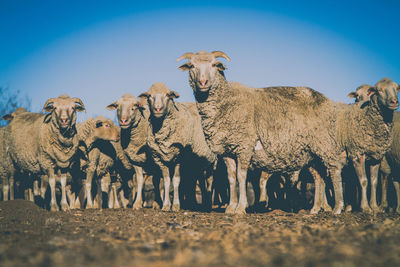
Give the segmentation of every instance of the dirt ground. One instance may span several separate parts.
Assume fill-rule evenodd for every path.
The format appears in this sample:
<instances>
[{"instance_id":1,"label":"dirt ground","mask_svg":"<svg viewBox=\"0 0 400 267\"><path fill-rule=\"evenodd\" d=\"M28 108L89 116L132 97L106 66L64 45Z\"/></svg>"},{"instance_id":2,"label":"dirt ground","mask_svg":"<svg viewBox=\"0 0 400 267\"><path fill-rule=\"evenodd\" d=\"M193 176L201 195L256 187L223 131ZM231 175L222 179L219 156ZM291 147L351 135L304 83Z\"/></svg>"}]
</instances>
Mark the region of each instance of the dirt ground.
<instances>
[{"instance_id":1,"label":"dirt ground","mask_svg":"<svg viewBox=\"0 0 400 267\"><path fill-rule=\"evenodd\" d=\"M22 200L0 202L0 266L7 266L243 266L327 266L400 266L400 216L392 214L367 215L360 213L344 214L337 216L327 213L311 215L304 211L297 213L287 213L280 210L266 213L256 213L238 216L216 212L204 213L183 211L175 213L148 209L137 211L130 209L80 210L64 212L50 212L42 209L30 202Z\"/></svg>"}]
</instances>

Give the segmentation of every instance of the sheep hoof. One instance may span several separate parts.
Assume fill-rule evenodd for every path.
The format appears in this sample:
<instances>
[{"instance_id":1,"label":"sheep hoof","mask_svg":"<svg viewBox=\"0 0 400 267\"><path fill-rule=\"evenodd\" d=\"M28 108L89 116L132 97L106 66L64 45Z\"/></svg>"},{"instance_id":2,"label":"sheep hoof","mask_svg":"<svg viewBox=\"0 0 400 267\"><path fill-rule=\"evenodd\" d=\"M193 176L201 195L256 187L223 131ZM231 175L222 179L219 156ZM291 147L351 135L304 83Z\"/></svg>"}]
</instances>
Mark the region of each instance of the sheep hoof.
<instances>
[{"instance_id":1,"label":"sheep hoof","mask_svg":"<svg viewBox=\"0 0 400 267\"><path fill-rule=\"evenodd\" d=\"M173 209L171 210L176 212L180 210L180 205L178 204L173 204L172 208Z\"/></svg>"},{"instance_id":2,"label":"sheep hoof","mask_svg":"<svg viewBox=\"0 0 400 267\"><path fill-rule=\"evenodd\" d=\"M400 208L399 206L396 210L396 213L400 213ZM398 203L398 205L399 205L399 204Z\"/></svg>"},{"instance_id":3,"label":"sheep hoof","mask_svg":"<svg viewBox=\"0 0 400 267\"><path fill-rule=\"evenodd\" d=\"M324 205L323 208L324 211L327 212L332 212L332 210L331 206L327 205Z\"/></svg>"},{"instance_id":4,"label":"sheep hoof","mask_svg":"<svg viewBox=\"0 0 400 267\"><path fill-rule=\"evenodd\" d=\"M246 214L246 206L238 205L236 209L235 210L235 214Z\"/></svg>"},{"instance_id":5,"label":"sheep hoof","mask_svg":"<svg viewBox=\"0 0 400 267\"><path fill-rule=\"evenodd\" d=\"M341 214L342 210L342 207L335 207L333 211L333 214L337 215Z\"/></svg>"},{"instance_id":6,"label":"sheep hoof","mask_svg":"<svg viewBox=\"0 0 400 267\"><path fill-rule=\"evenodd\" d=\"M132 207L132 209L137 210L141 209L142 207L142 203L140 202L135 202Z\"/></svg>"},{"instance_id":7,"label":"sheep hoof","mask_svg":"<svg viewBox=\"0 0 400 267\"><path fill-rule=\"evenodd\" d=\"M371 205L371 210L372 208L373 213L377 213L381 212L381 209L376 205Z\"/></svg>"},{"instance_id":8,"label":"sheep hoof","mask_svg":"<svg viewBox=\"0 0 400 267\"><path fill-rule=\"evenodd\" d=\"M385 202L381 204L379 208L380 210L380 212L386 212L388 209L388 203L386 202L385 204Z\"/></svg>"},{"instance_id":9,"label":"sheep hoof","mask_svg":"<svg viewBox=\"0 0 400 267\"><path fill-rule=\"evenodd\" d=\"M351 212L352 210L352 206L351 205L347 205L345 209L345 212Z\"/></svg>"},{"instance_id":10,"label":"sheep hoof","mask_svg":"<svg viewBox=\"0 0 400 267\"><path fill-rule=\"evenodd\" d=\"M52 203L50 209L50 211L59 211L59 208L57 204L56 203Z\"/></svg>"},{"instance_id":11,"label":"sheep hoof","mask_svg":"<svg viewBox=\"0 0 400 267\"><path fill-rule=\"evenodd\" d=\"M310 214L314 215L319 213L320 209L321 208L314 208L314 207L310 210Z\"/></svg>"},{"instance_id":12,"label":"sheep hoof","mask_svg":"<svg viewBox=\"0 0 400 267\"><path fill-rule=\"evenodd\" d=\"M228 206L225 211L225 213L230 214L234 214L235 212L235 211L237 204L233 204L228 205Z\"/></svg>"},{"instance_id":13,"label":"sheep hoof","mask_svg":"<svg viewBox=\"0 0 400 267\"><path fill-rule=\"evenodd\" d=\"M157 210L161 209L160 208L160 206L155 200L152 205L152 209Z\"/></svg>"},{"instance_id":14,"label":"sheep hoof","mask_svg":"<svg viewBox=\"0 0 400 267\"><path fill-rule=\"evenodd\" d=\"M118 201L116 201L113 206L113 209L119 209L120 207L120 205Z\"/></svg>"},{"instance_id":15,"label":"sheep hoof","mask_svg":"<svg viewBox=\"0 0 400 267\"><path fill-rule=\"evenodd\" d=\"M61 203L61 207L62 211L66 211L70 209L69 205L66 203Z\"/></svg>"},{"instance_id":16,"label":"sheep hoof","mask_svg":"<svg viewBox=\"0 0 400 267\"><path fill-rule=\"evenodd\" d=\"M164 205L163 203L162 211L170 211L171 209L170 205L171 207L170 203L165 203Z\"/></svg>"},{"instance_id":17,"label":"sheep hoof","mask_svg":"<svg viewBox=\"0 0 400 267\"><path fill-rule=\"evenodd\" d=\"M371 208L367 205L361 208L361 209L363 213L372 214L373 212Z\"/></svg>"}]
</instances>

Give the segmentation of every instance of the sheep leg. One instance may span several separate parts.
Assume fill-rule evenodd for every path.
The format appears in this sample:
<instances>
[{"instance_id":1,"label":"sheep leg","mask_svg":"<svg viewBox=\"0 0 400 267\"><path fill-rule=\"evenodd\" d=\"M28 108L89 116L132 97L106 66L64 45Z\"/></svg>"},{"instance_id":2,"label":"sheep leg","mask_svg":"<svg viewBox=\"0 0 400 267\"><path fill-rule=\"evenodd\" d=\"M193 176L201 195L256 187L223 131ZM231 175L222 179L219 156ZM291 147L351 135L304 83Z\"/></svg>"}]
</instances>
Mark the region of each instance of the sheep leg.
<instances>
[{"instance_id":1,"label":"sheep leg","mask_svg":"<svg viewBox=\"0 0 400 267\"><path fill-rule=\"evenodd\" d=\"M320 191L321 189L321 194L322 200L321 198L322 206L323 210L327 212L331 212L332 210L332 209L327 200L326 193L326 186L325 182L321 177L321 186Z\"/></svg>"},{"instance_id":2,"label":"sheep leg","mask_svg":"<svg viewBox=\"0 0 400 267\"><path fill-rule=\"evenodd\" d=\"M25 199L30 201L33 202L34 202L34 200L32 188L27 188L29 189L26 189L24 193L25 193Z\"/></svg>"},{"instance_id":3,"label":"sheep leg","mask_svg":"<svg viewBox=\"0 0 400 267\"><path fill-rule=\"evenodd\" d=\"M322 201L321 203L322 198L321 194L322 192L321 188L322 184L322 179L319 174L314 168L310 167L309 166L309 170L312 175L314 179L315 185L314 199L314 203L312 208L310 212L310 214L316 214L321 210L322 206Z\"/></svg>"},{"instance_id":4,"label":"sheep leg","mask_svg":"<svg viewBox=\"0 0 400 267\"><path fill-rule=\"evenodd\" d=\"M174 195L172 209L174 211L179 211L180 209L179 189L179 187L181 178L180 173L180 164L176 164L174 172L173 181L173 185Z\"/></svg>"},{"instance_id":5,"label":"sheep leg","mask_svg":"<svg viewBox=\"0 0 400 267\"><path fill-rule=\"evenodd\" d=\"M152 179L153 184L154 188L155 199L153 202L152 208L155 209L160 209L161 203L162 205L162 200L161 198L162 194L160 190L160 179L159 175L154 175Z\"/></svg>"},{"instance_id":6,"label":"sheep leg","mask_svg":"<svg viewBox=\"0 0 400 267\"><path fill-rule=\"evenodd\" d=\"M40 181L36 180L33 182L33 192L34 196L38 196L40 195L39 182Z\"/></svg>"},{"instance_id":7,"label":"sheep leg","mask_svg":"<svg viewBox=\"0 0 400 267\"><path fill-rule=\"evenodd\" d=\"M268 207L268 203L269 199L267 192L267 185L268 181L271 176L269 173L262 171L261 173L259 185L260 187L260 198L259 200L260 204L266 206L264 207Z\"/></svg>"},{"instance_id":8,"label":"sheep leg","mask_svg":"<svg viewBox=\"0 0 400 267\"><path fill-rule=\"evenodd\" d=\"M207 177L199 184L205 188L201 188L202 192L202 203L204 210L209 211L212 209L212 188L213 180L213 176L214 175L206 173Z\"/></svg>"},{"instance_id":9,"label":"sheep leg","mask_svg":"<svg viewBox=\"0 0 400 267\"><path fill-rule=\"evenodd\" d=\"M400 182L396 180L396 182L394 179L393 183L396 193L397 200L397 204L396 213L400 213Z\"/></svg>"},{"instance_id":10,"label":"sheep leg","mask_svg":"<svg viewBox=\"0 0 400 267\"><path fill-rule=\"evenodd\" d=\"M14 175L12 174L9 179L9 189L10 193L9 194L10 200L14 200Z\"/></svg>"},{"instance_id":11,"label":"sheep leg","mask_svg":"<svg viewBox=\"0 0 400 267\"><path fill-rule=\"evenodd\" d=\"M358 159L353 161L354 166L357 176L359 180L362 191L361 198L361 208L363 212L371 213L372 211L368 203L367 198L367 187L368 183L365 166L365 156L363 155ZM335 197L336 199L336 195L335 193Z\"/></svg>"},{"instance_id":12,"label":"sheep leg","mask_svg":"<svg viewBox=\"0 0 400 267\"><path fill-rule=\"evenodd\" d=\"M336 167L334 168L329 168L329 173L332 178L333 188L334 186L335 202L335 206L333 212L335 214L340 214L342 211L344 207L343 192L342 181L341 172L341 168Z\"/></svg>"},{"instance_id":13,"label":"sheep leg","mask_svg":"<svg viewBox=\"0 0 400 267\"><path fill-rule=\"evenodd\" d=\"M8 201L9 195L8 197L9 193L8 195L9 191L9 186L8 179L4 179L3 190L3 201Z\"/></svg>"},{"instance_id":14,"label":"sheep leg","mask_svg":"<svg viewBox=\"0 0 400 267\"><path fill-rule=\"evenodd\" d=\"M122 207L121 206L119 202L118 195L117 191L118 191L117 187L114 183L112 186L112 193L114 201L113 206L114 209L118 209ZM122 203L124 200L122 199L125 199L126 201L127 204L128 202L129 201L124 198L123 191L122 189L120 192L120 196L122 196L121 199ZM126 203L125 208L127 205Z\"/></svg>"},{"instance_id":15,"label":"sheep leg","mask_svg":"<svg viewBox=\"0 0 400 267\"><path fill-rule=\"evenodd\" d=\"M235 211L236 214L244 214L246 213L246 209L248 205L247 194L246 186L247 176L248 164L243 164L238 158L237 167L237 177L239 184L239 201Z\"/></svg>"},{"instance_id":16,"label":"sheep leg","mask_svg":"<svg viewBox=\"0 0 400 267\"><path fill-rule=\"evenodd\" d=\"M378 177L380 164L375 164L377 165L371 165L370 168L371 187L371 189L370 206L374 212L378 212L379 210L376 199L376 190L378 181Z\"/></svg>"},{"instance_id":17,"label":"sheep leg","mask_svg":"<svg viewBox=\"0 0 400 267\"><path fill-rule=\"evenodd\" d=\"M69 185L66 187L66 191L68 202L70 203L69 205L70 209L74 209L76 208L75 205L75 195L76 194L72 193L71 189L71 185Z\"/></svg>"},{"instance_id":18,"label":"sheep leg","mask_svg":"<svg viewBox=\"0 0 400 267\"><path fill-rule=\"evenodd\" d=\"M388 208L387 193L388 178L388 174L384 173L381 173L381 180L382 188L381 201L380 210L383 212Z\"/></svg>"},{"instance_id":19,"label":"sheep leg","mask_svg":"<svg viewBox=\"0 0 400 267\"><path fill-rule=\"evenodd\" d=\"M136 210L141 209L143 205L143 201L142 198L144 181L143 168L136 166L134 166L135 171L136 175L137 186L136 199L132 207L132 208Z\"/></svg>"},{"instance_id":20,"label":"sheep leg","mask_svg":"<svg viewBox=\"0 0 400 267\"><path fill-rule=\"evenodd\" d=\"M236 164L234 160L232 158L224 157L223 159L226 165L227 169L228 177L230 188L230 199L228 207L226 208L225 213L231 214L234 213L238 203L236 188Z\"/></svg>"},{"instance_id":21,"label":"sheep leg","mask_svg":"<svg viewBox=\"0 0 400 267\"><path fill-rule=\"evenodd\" d=\"M115 196L114 192L115 184L113 183L110 188L109 192L108 193L108 208L112 209L113 208L115 207L114 202L115 204L114 196Z\"/></svg>"},{"instance_id":22,"label":"sheep leg","mask_svg":"<svg viewBox=\"0 0 400 267\"><path fill-rule=\"evenodd\" d=\"M128 203L129 205L129 200L125 198L123 190L122 189L119 193L119 196L121 200L122 206L123 208L127 208ZM119 204L118 199L116 196L116 203L118 203L118 206L116 207L120 207Z\"/></svg>"},{"instance_id":23,"label":"sheep leg","mask_svg":"<svg viewBox=\"0 0 400 267\"><path fill-rule=\"evenodd\" d=\"M102 178L101 181L101 191L107 194L107 198L110 198L111 186L111 177L110 173L107 172ZM100 198L102 195L103 194L100 194ZM108 201L107 203L107 208L108 206Z\"/></svg>"},{"instance_id":24,"label":"sheep leg","mask_svg":"<svg viewBox=\"0 0 400 267\"><path fill-rule=\"evenodd\" d=\"M58 205L56 201L56 177L53 169L49 173L48 178L49 176L49 183L51 195L50 208L51 211L58 211L59 209Z\"/></svg>"},{"instance_id":25,"label":"sheep leg","mask_svg":"<svg viewBox=\"0 0 400 267\"><path fill-rule=\"evenodd\" d=\"M169 198L170 180L170 172L167 166L162 166L161 169L163 177L164 183L164 198L162 210L165 211L170 211L171 207L170 196Z\"/></svg>"},{"instance_id":26,"label":"sheep leg","mask_svg":"<svg viewBox=\"0 0 400 267\"><path fill-rule=\"evenodd\" d=\"M61 194L62 192L61 201L61 208L64 212L65 211L70 209L68 202L67 203L66 190L67 177L66 173L62 173L60 178L61 186Z\"/></svg>"},{"instance_id":27,"label":"sheep leg","mask_svg":"<svg viewBox=\"0 0 400 267\"><path fill-rule=\"evenodd\" d=\"M87 203L86 205L86 209L90 209L94 207L94 205L91 192L92 186L92 181L94 174L94 172L90 170L87 170L87 175L85 185L86 195Z\"/></svg>"},{"instance_id":28,"label":"sheep leg","mask_svg":"<svg viewBox=\"0 0 400 267\"><path fill-rule=\"evenodd\" d=\"M103 192L102 188L103 182L103 177L96 179L97 189L96 197L95 198L97 201L97 208L99 209L103 209ZM96 209L96 205L94 205L95 207Z\"/></svg>"}]
</instances>

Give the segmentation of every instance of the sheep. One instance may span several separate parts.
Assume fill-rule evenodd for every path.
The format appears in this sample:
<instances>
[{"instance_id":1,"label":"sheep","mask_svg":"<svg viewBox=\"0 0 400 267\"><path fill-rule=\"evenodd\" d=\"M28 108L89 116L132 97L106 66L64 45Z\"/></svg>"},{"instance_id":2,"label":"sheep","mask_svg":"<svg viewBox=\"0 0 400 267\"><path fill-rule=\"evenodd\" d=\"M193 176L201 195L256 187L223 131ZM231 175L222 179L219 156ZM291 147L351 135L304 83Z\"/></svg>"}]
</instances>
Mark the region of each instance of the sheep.
<instances>
[{"instance_id":1,"label":"sheep","mask_svg":"<svg viewBox=\"0 0 400 267\"><path fill-rule=\"evenodd\" d=\"M13 177L7 177L7 175L5 175L7 169L11 168L11 164L12 164L7 156L7 152L4 145L5 140L6 136L7 136L6 131L7 128L2 127L1 129L0 127L0 157L2 160L0 163L0 172L2 180L3 198L4 201L7 201L9 197L10 196L10 200L14 200L14 182ZM13 112L2 116L2 119L10 121L16 116L23 113L28 111L24 107L19 107ZM11 180L8 179L10 178ZM9 194L10 191L10 195Z\"/></svg>"},{"instance_id":2,"label":"sheep","mask_svg":"<svg viewBox=\"0 0 400 267\"><path fill-rule=\"evenodd\" d=\"M16 170L30 173L34 175L44 176L48 176L51 192L51 211L59 210L56 200L55 191L56 175L61 177L62 194L61 203L62 210L70 209L66 199L66 189L67 171L70 165L72 158L78 147L78 139L76 133L76 111L80 112L86 110L80 98L71 98L65 94L55 98L49 98L42 109L49 113L43 114L26 112L18 115L6 126L7 136L5 140L5 144L7 152L7 160L12 162L9 169L3 175L11 178Z\"/></svg>"},{"instance_id":3,"label":"sheep","mask_svg":"<svg viewBox=\"0 0 400 267\"><path fill-rule=\"evenodd\" d=\"M347 95L351 98L355 98L355 102L364 102L369 100L369 96L370 96L369 90L372 86L367 84L363 84L365 85L362 85L357 88L356 87L356 91L351 92Z\"/></svg>"},{"instance_id":4,"label":"sheep","mask_svg":"<svg viewBox=\"0 0 400 267\"><path fill-rule=\"evenodd\" d=\"M399 137L400 126L396 125L400 123L399 115L400 116L398 112L395 112L393 119L394 126L393 127L393 142L391 147L389 151L382 160L380 169L381 173L381 183L382 187L381 200L381 204L379 209L374 205L376 211L384 211L388 207L387 196L387 190L388 178L391 173L391 169L397 169L396 165L400 161L396 161L396 151L398 150L396 138L400 138ZM350 97L355 98L355 103L360 102L370 101L370 90L371 86L367 84L358 87L355 92L352 92L347 95ZM400 192L397 192L399 184L395 183L395 188L398 196ZM372 188L371 195L376 193L374 188ZM388 158L390 159L388 162ZM397 210L400 211L400 209Z\"/></svg>"},{"instance_id":5,"label":"sheep","mask_svg":"<svg viewBox=\"0 0 400 267\"><path fill-rule=\"evenodd\" d=\"M173 176L173 186L174 192L172 210L177 212L180 208L179 192L178 188L180 183L181 166L186 164L182 161L187 160L193 162L190 166L190 171L197 166L200 171L195 175L204 175L204 171L208 171L210 178L210 174L216 161L216 157L207 146L203 132L201 128L200 118L195 103L175 103L173 99L178 98L179 94L175 91L171 91L164 83L158 82L151 86L149 90L139 96L147 99L151 114L149 119L151 128L148 132L147 139L147 143L156 164L160 167L164 181L164 200L162 210L167 211L171 209L169 194L170 177ZM210 187L208 187L208 196L203 195L203 205L211 196ZM205 193L204 180L200 180L200 185Z\"/></svg>"},{"instance_id":6,"label":"sheep","mask_svg":"<svg viewBox=\"0 0 400 267\"><path fill-rule=\"evenodd\" d=\"M133 182L136 186L136 199L132 207L134 209L140 209L143 205L143 201L142 194L144 182L144 170L156 176L159 176L158 171L152 159L148 154L148 148L146 144L147 133L149 128L149 124L148 120L149 116L149 111L145 109L144 104L139 101L133 96L129 94L125 94L118 100L108 105L106 108L110 110L117 110L117 114L119 125L121 129L121 144L124 154L129 162L130 166L135 169L137 183ZM157 198L153 207L158 209L158 205L161 203L159 191L158 192L159 187L155 186L156 191L155 194Z\"/></svg>"},{"instance_id":7,"label":"sheep","mask_svg":"<svg viewBox=\"0 0 400 267\"><path fill-rule=\"evenodd\" d=\"M332 102L318 91L305 87L282 87L252 88L226 80L224 75L225 65L215 59L221 57L230 60L226 54L220 51L208 52L200 51L196 53L186 53L177 60L190 59L178 68L184 71L189 71L189 83L193 90L207 143L214 153L232 163L229 177L231 192L230 203L226 210L227 213L243 214L247 205L246 190L246 171L250 165L254 165L269 173L289 173L300 169L313 161L319 161L327 167L334 187L335 199L334 214L340 214L344 205L343 201L342 182L340 172L349 157L360 171L359 176L362 181L365 177L361 170L366 158L370 158L379 162L389 147L392 136L392 115L396 105L398 88L394 86L382 86L379 82L371 92L371 104L362 109L358 106ZM234 189L237 181L234 175L235 169L239 188L239 202ZM367 210L368 204L363 201L362 208Z\"/></svg>"},{"instance_id":8,"label":"sheep","mask_svg":"<svg viewBox=\"0 0 400 267\"><path fill-rule=\"evenodd\" d=\"M98 185L99 207L101 208L102 205L101 200L102 190L108 192L111 181L111 178L110 174L114 167L118 152L122 153L124 152L116 150L110 141L118 142L120 137L120 130L112 121L101 116L94 119L89 119L77 126L78 138L86 161L82 164L81 168L84 168L86 175L85 187L87 203L86 208L93 208L93 202L91 192L92 184L92 180L95 175L97 176ZM84 204L82 200L80 204ZM118 148L120 146L114 146Z\"/></svg>"},{"instance_id":9,"label":"sheep","mask_svg":"<svg viewBox=\"0 0 400 267\"><path fill-rule=\"evenodd\" d=\"M381 204L382 210L388 206L387 201L386 195L387 183L389 175L391 175L396 193L397 199L397 205L396 212L400 214L400 112L395 112L394 115L393 140L392 145L389 151L385 156L381 164L382 186L382 200Z\"/></svg>"}]
</instances>

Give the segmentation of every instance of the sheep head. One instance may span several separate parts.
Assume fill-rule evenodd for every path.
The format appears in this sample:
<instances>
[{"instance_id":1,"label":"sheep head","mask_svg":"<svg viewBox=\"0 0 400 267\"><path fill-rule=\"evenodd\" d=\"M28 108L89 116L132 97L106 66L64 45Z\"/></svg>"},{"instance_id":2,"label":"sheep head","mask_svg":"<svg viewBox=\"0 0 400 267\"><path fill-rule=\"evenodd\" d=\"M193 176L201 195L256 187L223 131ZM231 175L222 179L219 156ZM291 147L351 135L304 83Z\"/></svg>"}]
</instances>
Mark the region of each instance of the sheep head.
<instances>
[{"instance_id":1,"label":"sheep head","mask_svg":"<svg viewBox=\"0 0 400 267\"><path fill-rule=\"evenodd\" d=\"M139 101L133 96L129 94L125 94L118 100L112 103L106 107L107 109L112 110L117 110L118 123L122 129L126 129L130 127L133 123L139 119L139 116L143 116L142 112L141 112L144 108L143 104Z\"/></svg>"},{"instance_id":2,"label":"sheep head","mask_svg":"<svg viewBox=\"0 0 400 267\"><path fill-rule=\"evenodd\" d=\"M376 83L374 87L369 88L368 93L369 91L371 102L376 103L377 103L381 106L386 108L390 110L396 110L399 106L398 95L398 91L399 93L400 89L399 85L388 78L383 78L383 79Z\"/></svg>"},{"instance_id":3,"label":"sheep head","mask_svg":"<svg viewBox=\"0 0 400 267\"><path fill-rule=\"evenodd\" d=\"M215 79L219 73L223 75L223 71L227 68L224 64L218 61L217 58L222 57L229 61L231 60L224 52L220 51L214 51L210 53L204 51L200 51L195 54L193 53L186 53L176 60L179 61L185 59L189 59L189 62L182 64L179 68L184 71L189 71L189 76L190 82L192 87L195 92L208 92L215 80Z\"/></svg>"},{"instance_id":4,"label":"sheep head","mask_svg":"<svg viewBox=\"0 0 400 267\"><path fill-rule=\"evenodd\" d=\"M370 88L372 88L372 86L367 84L366 84L359 86L356 90L356 91L350 93L347 95L351 98L355 98L355 102L362 102L369 101L371 92L370 93Z\"/></svg>"},{"instance_id":5,"label":"sheep head","mask_svg":"<svg viewBox=\"0 0 400 267\"><path fill-rule=\"evenodd\" d=\"M120 131L118 127L109 119L105 118L101 116L98 116L95 120L96 125L95 123L94 135L96 139L100 139L110 141L118 142L120 138Z\"/></svg>"},{"instance_id":6,"label":"sheep head","mask_svg":"<svg viewBox=\"0 0 400 267\"><path fill-rule=\"evenodd\" d=\"M42 110L49 113L45 118L45 122L49 122L51 119L54 120L60 129L64 130L69 128L76 124L76 111L80 112L86 110L82 102L79 98L70 98L68 95L64 94L56 98L51 98L47 100Z\"/></svg>"},{"instance_id":7,"label":"sheep head","mask_svg":"<svg viewBox=\"0 0 400 267\"><path fill-rule=\"evenodd\" d=\"M18 108L13 112L8 114L6 114L1 117L5 120L9 120L10 121L16 116L22 113L27 112L26 108L20 107Z\"/></svg>"},{"instance_id":8,"label":"sheep head","mask_svg":"<svg viewBox=\"0 0 400 267\"><path fill-rule=\"evenodd\" d=\"M152 85L150 89L146 92L142 93L139 97L142 97L147 99L150 108L151 116L158 118L162 118L168 113L169 103L172 102L174 98L178 98L179 94L175 91L171 91L164 83L159 82Z\"/></svg>"}]
</instances>

